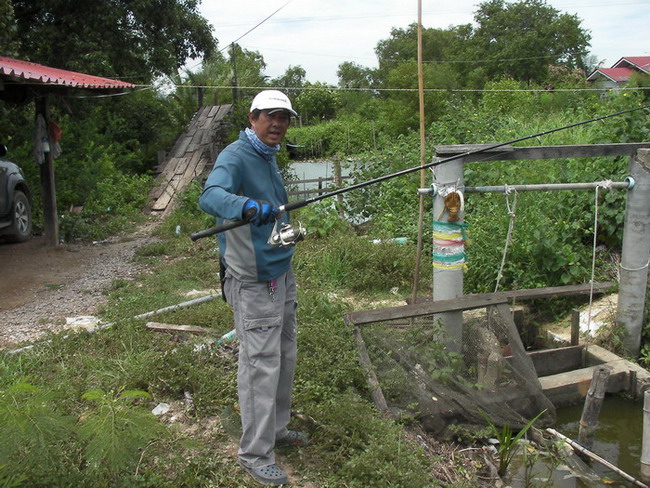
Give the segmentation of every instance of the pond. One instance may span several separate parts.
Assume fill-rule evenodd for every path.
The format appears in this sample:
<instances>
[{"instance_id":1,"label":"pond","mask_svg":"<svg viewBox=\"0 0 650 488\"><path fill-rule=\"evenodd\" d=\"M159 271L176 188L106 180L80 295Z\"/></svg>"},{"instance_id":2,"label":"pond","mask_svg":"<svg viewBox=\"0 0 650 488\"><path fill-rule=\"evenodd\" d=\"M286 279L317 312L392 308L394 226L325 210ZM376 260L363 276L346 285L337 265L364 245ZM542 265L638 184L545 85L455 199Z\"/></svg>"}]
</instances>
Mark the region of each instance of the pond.
<instances>
[{"instance_id":1,"label":"pond","mask_svg":"<svg viewBox=\"0 0 650 488\"><path fill-rule=\"evenodd\" d=\"M607 396L604 401L600 413L598 426L591 451L633 477L640 480L640 461L642 446L643 416L643 402L634 402L618 396ZM557 410L557 425L555 429L566 436L577 441L579 432L579 423L582 412L582 404L570 407L562 408ZM630 487L634 485L599 463L593 462L590 467L602 477L612 480L611 486L618 487Z\"/></svg>"},{"instance_id":2,"label":"pond","mask_svg":"<svg viewBox=\"0 0 650 488\"><path fill-rule=\"evenodd\" d=\"M643 402L633 402L618 396L607 396L603 404L599 416L599 425L590 451L641 482L640 461L642 445ZM534 465L527 476L525 466L524 449L520 449L517 454L510 469L512 476L508 481L511 488L527 488L539 486L558 488L630 488L638 486L597 461L578 455L563 458L557 465L552 459L541 454L533 460ZM552 429L577 442L579 435L579 424L582 413L583 405L578 405L557 409L557 420Z\"/></svg>"},{"instance_id":3,"label":"pond","mask_svg":"<svg viewBox=\"0 0 650 488\"><path fill-rule=\"evenodd\" d=\"M290 167L296 179L300 181L305 180L309 180L321 178L334 178L335 170L335 162L330 160L322 160L320 161L295 161L290 163ZM295 187L298 190L305 190L318 188L318 181L307 183L301 183ZM347 177L350 173L349 163L341 162L341 175ZM328 182L323 182L323 187L331 186L334 182L330 181ZM288 185L292 182L287 182Z\"/></svg>"}]
</instances>

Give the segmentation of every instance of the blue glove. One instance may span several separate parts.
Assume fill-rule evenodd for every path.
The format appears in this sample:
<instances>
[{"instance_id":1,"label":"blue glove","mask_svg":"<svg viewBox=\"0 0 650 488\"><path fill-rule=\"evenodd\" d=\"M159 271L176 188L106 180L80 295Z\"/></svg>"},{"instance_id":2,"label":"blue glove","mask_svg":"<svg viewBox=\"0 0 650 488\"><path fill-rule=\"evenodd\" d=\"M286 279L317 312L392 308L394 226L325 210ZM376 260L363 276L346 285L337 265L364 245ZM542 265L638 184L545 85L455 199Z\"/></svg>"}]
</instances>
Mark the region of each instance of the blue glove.
<instances>
[{"instance_id":1,"label":"blue glove","mask_svg":"<svg viewBox=\"0 0 650 488\"><path fill-rule=\"evenodd\" d=\"M242 213L242 216L244 220L258 226L264 225L273 222L280 212L278 208L273 206L268 201L261 201L252 199L248 199L244 205Z\"/></svg>"}]
</instances>

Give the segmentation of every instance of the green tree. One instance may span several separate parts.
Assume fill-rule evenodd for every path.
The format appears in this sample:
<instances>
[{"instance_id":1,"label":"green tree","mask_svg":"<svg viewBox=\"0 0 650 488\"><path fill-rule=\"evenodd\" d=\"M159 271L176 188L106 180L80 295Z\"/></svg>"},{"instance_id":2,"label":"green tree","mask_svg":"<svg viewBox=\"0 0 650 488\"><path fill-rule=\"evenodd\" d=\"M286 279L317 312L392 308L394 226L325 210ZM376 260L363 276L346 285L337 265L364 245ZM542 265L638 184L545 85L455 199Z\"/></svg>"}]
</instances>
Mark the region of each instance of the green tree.
<instances>
[{"instance_id":1,"label":"green tree","mask_svg":"<svg viewBox=\"0 0 650 488\"><path fill-rule=\"evenodd\" d=\"M580 20L576 15L562 14L556 9L546 4L544 0L524 0L513 3L507 3L503 0L491 0L480 5L474 17L478 27L472 30L465 52L467 58L482 63L481 71L489 81L504 76L521 81L533 82L541 84L547 81L550 66L557 65L571 69L578 68L584 69L583 61L588 51L590 36L587 31L580 27ZM466 27L467 32L472 28Z\"/></svg>"},{"instance_id":2,"label":"green tree","mask_svg":"<svg viewBox=\"0 0 650 488\"><path fill-rule=\"evenodd\" d=\"M369 89L377 86L376 75L376 70L362 66L353 62L343 62L338 66L337 74L339 82L338 85L342 88Z\"/></svg>"},{"instance_id":3,"label":"green tree","mask_svg":"<svg viewBox=\"0 0 650 488\"><path fill-rule=\"evenodd\" d=\"M18 52L19 57L59 68L85 72L111 77L123 77L139 83L147 83L158 75L175 73L189 59L209 54L215 49L215 42L211 32L211 27L198 11L198 0L97 0L82 2L71 0L12 0L17 28L17 40L21 43Z\"/></svg>"},{"instance_id":4,"label":"green tree","mask_svg":"<svg viewBox=\"0 0 650 488\"><path fill-rule=\"evenodd\" d=\"M250 51L242 48L235 43L229 50L230 57L229 62L232 71L228 72L233 86L244 87L254 87L243 91L239 90L240 96L249 97L253 97L260 89L268 84L268 76L263 74L266 68L266 64L262 55L256 51Z\"/></svg>"},{"instance_id":5,"label":"green tree","mask_svg":"<svg viewBox=\"0 0 650 488\"><path fill-rule=\"evenodd\" d=\"M172 107L174 118L182 124L186 123L199 108L206 105L219 105L232 102L233 98L232 82L233 74L232 66L220 51L216 51L204 59L197 69L185 69L182 74L171 77L177 87L172 97L175 103Z\"/></svg>"},{"instance_id":6,"label":"green tree","mask_svg":"<svg viewBox=\"0 0 650 488\"><path fill-rule=\"evenodd\" d=\"M295 103L297 111L302 118L303 122L307 122L312 121L316 122L321 120L334 118L340 105L339 92L324 84L319 82L313 84L308 82L305 86L305 90L296 98Z\"/></svg>"},{"instance_id":7,"label":"green tree","mask_svg":"<svg viewBox=\"0 0 650 488\"><path fill-rule=\"evenodd\" d=\"M388 88L399 90L385 94L386 103L384 117L387 121L391 121L390 125L394 133L406 134L410 130L417 130L419 126L419 102L417 65L413 63L399 65L389 71L387 79ZM454 70L447 64L426 64L423 68L424 89L452 89L458 87L457 76ZM424 98L424 108L425 122L428 124L440 115L443 108L444 100L448 97L447 93L438 91L427 91Z\"/></svg>"},{"instance_id":8,"label":"green tree","mask_svg":"<svg viewBox=\"0 0 650 488\"><path fill-rule=\"evenodd\" d=\"M413 23L407 29L397 28L391 29L391 36L387 39L379 41L375 49L379 62L378 77L385 83L390 71L399 65L405 63L413 64L417 62L417 24ZM439 62L449 60L450 47L454 45L456 35L454 31L430 28L422 28L422 57L424 63Z\"/></svg>"},{"instance_id":9,"label":"green tree","mask_svg":"<svg viewBox=\"0 0 650 488\"><path fill-rule=\"evenodd\" d=\"M293 100L298 96L299 96L306 80L306 70L299 65L294 67L290 66L287 69L284 74L279 77L272 79L270 83L271 86L277 87L283 91Z\"/></svg>"},{"instance_id":10,"label":"green tree","mask_svg":"<svg viewBox=\"0 0 650 488\"><path fill-rule=\"evenodd\" d=\"M337 72L339 87L344 88L340 95L341 99L341 107L348 113L357 113L366 109L368 105L376 96L376 92L372 89L379 85L376 79L377 73L375 69L365 67L353 62L344 62L339 65Z\"/></svg>"},{"instance_id":11,"label":"green tree","mask_svg":"<svg viewBox=\"0 0 650 488\"><path fill-rule=\"evenodd\" d=\"M6 56L15 57L17 52L18 44L15 38L16 32L16 25L13 7L10 0L0 0L0 54Z\"/></svg>"}]
</instances>

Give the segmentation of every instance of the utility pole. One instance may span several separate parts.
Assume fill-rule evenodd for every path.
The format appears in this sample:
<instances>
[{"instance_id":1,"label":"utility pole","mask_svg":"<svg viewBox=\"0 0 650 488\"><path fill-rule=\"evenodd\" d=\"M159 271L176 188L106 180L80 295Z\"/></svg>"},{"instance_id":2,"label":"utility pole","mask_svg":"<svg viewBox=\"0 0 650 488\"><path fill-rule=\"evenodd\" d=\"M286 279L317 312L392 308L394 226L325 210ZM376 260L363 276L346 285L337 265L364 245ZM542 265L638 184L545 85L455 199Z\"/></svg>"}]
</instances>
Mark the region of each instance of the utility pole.
<instances>
[{"instance_id":1,"label":"utility pole","mask_svg":"<svg viewBox=\"0 0 650 488\"><path fill-rule=\"evenodd\" d=\"M231 58L233 66L233 89L232 87L233 94L233 105L237 104L238 100L238 80L237 76L236 55L236 44L232 42L231 47Z\"/></svg>"},{"instance_id":2,"label":"utility pole","mask_svg":"<svg viewBox=\"0 0 650 488\"><path fill-rule=\"evenodd\" d=\"M620 281L617 318L617 323L623 326L626 332L624 347L631 356L637 357L640 351L646 290L648 281L648 270L650 255L650 149L639 149L634 157L630 157L628 170L629 174L634 180L634 186L629 190L625 212L625 216L620 271Z\"/></svg>"}]
</instances>

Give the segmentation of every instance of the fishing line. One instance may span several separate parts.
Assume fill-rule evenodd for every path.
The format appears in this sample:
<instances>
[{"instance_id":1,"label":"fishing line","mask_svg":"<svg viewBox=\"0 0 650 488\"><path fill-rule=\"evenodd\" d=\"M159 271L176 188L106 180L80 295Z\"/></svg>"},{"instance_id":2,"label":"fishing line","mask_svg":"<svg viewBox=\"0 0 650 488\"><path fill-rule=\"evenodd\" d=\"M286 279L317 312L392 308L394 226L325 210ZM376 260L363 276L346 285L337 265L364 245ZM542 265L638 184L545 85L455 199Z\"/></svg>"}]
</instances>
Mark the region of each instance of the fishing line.
<instances>
[{"instance_id":1,"label":"fishing line","mask_svg":"<svg viewBox=\"0 0 650 488\"><path fill-rule=\"evenodd\" d=\"M479 149L466 151L443 159L437 159L429 163L409 168L373 179L302 200L288 203L279 207L280 213L298 209L321 200L379 183L427 168L431 168L445 163L466 157L470 155L479 154L509 145L561 131L633 112L650 108L649 104L574 123L534 134L513 139L505 142L488 145ZM248 224L249 222L241 220L237 220L190 234L190 238L194 241ZM491 155L487 159L495 156Z\"/></svg>"}]
</instances>

